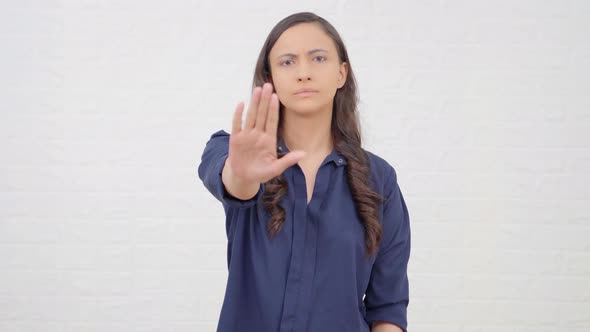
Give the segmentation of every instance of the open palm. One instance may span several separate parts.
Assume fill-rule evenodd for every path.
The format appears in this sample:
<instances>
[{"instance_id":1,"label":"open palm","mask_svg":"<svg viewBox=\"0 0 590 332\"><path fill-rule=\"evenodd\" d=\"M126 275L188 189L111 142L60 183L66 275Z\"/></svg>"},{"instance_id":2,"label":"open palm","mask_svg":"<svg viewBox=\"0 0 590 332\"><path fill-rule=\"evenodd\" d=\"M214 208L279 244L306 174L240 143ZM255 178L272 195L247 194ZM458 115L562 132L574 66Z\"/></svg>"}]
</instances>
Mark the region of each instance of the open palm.
<instances>
[{"instance_id":1,"label":"open palm","mask_svg":"<svg viewBox=\"0 0 590 332\"><path fill-rule=\"evenodd\" d=\"M234 175L246 183L263 183L282 173L285 169L298 162L304 155L304 151L291 151L281 158L277 158L276 147L277 143L276 139L279 113L279 101L270 83L266 83L261 87L254 88L244 125L242 129L242 117L244 106L243 102L239 103L234 114L230 138L228 162Z\"/></svg>"}]
</instances>

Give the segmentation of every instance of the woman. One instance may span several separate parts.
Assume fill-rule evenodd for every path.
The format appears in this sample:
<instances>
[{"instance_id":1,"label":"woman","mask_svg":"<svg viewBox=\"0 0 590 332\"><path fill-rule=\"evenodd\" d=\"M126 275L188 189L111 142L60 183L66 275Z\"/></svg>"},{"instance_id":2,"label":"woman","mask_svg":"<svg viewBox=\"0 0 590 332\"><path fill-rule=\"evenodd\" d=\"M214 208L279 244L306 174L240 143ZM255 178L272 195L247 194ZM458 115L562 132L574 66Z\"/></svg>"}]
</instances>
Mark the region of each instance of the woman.
<instances>
[{"instance_id":1,"label":"woman","mask_svg":"<svg viewBox=\"0 0 590 332\"><path fill-rule=\"evenodd\" d=\"M272 29L260 53L255 71L252 96L243 127L242 118L244 104L240 101L234 113L231 135L222 130L213 133L203 152L197 173L205 186L223 205L226 215L228 280L217 332L271 332L302 331L317 332L406 331L409 296L407 269L410 253L410 228L408 211L398 184L395 170L387 161L362 148L358 118L356 84L346 49L338 33L330 23L313 13L303 12L286 17Z\"/></svg>"}]
</instances>

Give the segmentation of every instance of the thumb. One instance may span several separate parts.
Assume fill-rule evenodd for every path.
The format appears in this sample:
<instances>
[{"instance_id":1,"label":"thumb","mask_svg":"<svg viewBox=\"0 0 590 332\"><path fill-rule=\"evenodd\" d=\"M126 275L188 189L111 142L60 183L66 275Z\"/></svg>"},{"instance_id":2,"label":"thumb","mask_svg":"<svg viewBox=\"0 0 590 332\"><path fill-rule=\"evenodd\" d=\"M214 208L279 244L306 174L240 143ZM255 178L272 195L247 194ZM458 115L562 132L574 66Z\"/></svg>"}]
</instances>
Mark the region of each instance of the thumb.
<instances>
[{"instance_id":1,"label":"thumb","mask_svg":"<svg viewBox=\"0 0 590 332\"><path fill-rule=\"evenodd\" d=\"M280 174L287 168L295 164L305 156L305 152L301 150L296 150L288 153L279 159L278 158L275 162L275 166L278 171L279 175Z\"/></svg>"}]
</instances>

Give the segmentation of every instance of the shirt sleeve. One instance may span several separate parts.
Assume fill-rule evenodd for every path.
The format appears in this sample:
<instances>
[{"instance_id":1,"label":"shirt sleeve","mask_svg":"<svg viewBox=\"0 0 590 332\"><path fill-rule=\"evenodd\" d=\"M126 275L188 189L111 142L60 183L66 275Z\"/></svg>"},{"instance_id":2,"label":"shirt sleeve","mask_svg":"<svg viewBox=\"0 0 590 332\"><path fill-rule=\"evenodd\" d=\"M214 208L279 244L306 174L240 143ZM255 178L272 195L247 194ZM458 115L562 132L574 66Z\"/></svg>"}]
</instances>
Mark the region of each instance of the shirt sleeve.
<instances>
[{"instance_id":1,"label":"shirt sleeve","mask_svg":"<svg viewBox=\"0 0 590 332\"><path fill-rule=\"evenodd\" d=\"M371 326L374 321L385 321L396 325L407 332L407 307L409 303L409 285L407 273L407 268L410 255L411 241L411 235L408 210L397 181L396 171L391 167L386 180L387 185L384 190L385 201L383 207L383 237L371 274L364 300L366 311L366 321Z\"/></svg>"},{"instance_id":2,"label":"shirt sleeve","mask_svg":"<svg viewBox=\"0 0 590 332\"><path fill-rule=\"evenodd\" d=\"M247 200L242 200L231 195L227 191L222 181L222 173L225 162L228 156L229 146L229 136L231 135L223 130L220 130L212 134L206 145L202 154L200 163L198 167L198 175L201 180L209 192L224 205L225 208L229 207L238 208L246 208L255 205L258 199L261 195L263 191L263 184L261 184L259 190L255 196Z\"/></svg>"}]
</instances>

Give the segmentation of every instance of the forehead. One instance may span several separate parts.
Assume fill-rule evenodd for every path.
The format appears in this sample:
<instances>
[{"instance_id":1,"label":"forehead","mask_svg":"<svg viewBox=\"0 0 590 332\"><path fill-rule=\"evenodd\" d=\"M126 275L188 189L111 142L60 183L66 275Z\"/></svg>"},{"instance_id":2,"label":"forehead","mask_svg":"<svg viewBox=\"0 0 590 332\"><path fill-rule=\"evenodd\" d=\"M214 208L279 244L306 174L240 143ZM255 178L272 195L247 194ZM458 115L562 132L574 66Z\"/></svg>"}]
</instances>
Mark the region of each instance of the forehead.
<instances>
[{"instance_id":1,"label":"forehead","mask_svg":"<svg viewBox=\"0 0 590 332\"><path fill-rule=\"evenodd\" d=\"M282 33L271 50L270 55L271 57L288 52L294 52L299 54L315 48L322 48L330 52L335 52L335 46L332 40L322 29L317 23L302 23L291 27Z\"/></svg>"}]
</instances>

